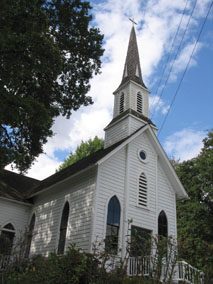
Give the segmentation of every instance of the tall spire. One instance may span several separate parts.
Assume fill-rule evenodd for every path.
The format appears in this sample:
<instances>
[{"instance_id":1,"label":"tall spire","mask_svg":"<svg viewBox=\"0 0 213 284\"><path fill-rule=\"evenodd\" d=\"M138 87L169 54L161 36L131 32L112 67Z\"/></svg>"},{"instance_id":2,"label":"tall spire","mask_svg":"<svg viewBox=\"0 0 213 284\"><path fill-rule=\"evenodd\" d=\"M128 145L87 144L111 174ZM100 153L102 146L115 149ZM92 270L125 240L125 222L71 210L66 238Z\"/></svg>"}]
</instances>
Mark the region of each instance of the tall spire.
<instances>
[{"instance_id":1,"label":"tall spire","mask_svg":"<svg viewBox=\"0 0 213 284\"><path fill-rule=\"evenodd\" d=\"M130 80L131 80L139 84L145 88L147 89L144 83L142 78L142 74L140 64L139 55L136 37L134 26L135 25L133 25L130 36L127 54L125 63L124 68L123 75L121 83L119 87Z\"/></svg>"}]
</instances>

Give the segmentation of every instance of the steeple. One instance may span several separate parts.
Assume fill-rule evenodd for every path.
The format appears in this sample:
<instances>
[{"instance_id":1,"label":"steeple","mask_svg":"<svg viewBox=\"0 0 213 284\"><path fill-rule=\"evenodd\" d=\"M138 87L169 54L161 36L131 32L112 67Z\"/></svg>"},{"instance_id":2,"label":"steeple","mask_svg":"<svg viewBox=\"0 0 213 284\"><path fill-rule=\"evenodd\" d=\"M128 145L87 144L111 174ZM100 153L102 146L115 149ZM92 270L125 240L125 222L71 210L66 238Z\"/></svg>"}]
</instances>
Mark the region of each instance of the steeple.
<instances>
[{"instance_id":1,"label":"steeple","mask_svg":"<svg viewBox=\"0 0 213 284\"><path fill-rule=\"evenodd\" d=\"M137 43L135 30L133 25L130 35L128 49L125 63L124 68L121 84L120 83L119 88L124 84L130 80L131 80L137 83L143 87L147 89L144 83L142 78L142 74L140 64L138 48Z\"/></svg>"},{"instance_id":2,"label":"steeple","mask_svg":"<svg viewBox=\"0 0 213 284\"><path fill-rule=\"evenodd\" d=\"M149 118L149 94L150 92L145 85L142 78L142 74L140 64L139 55L135 31L134 27L133 25L130 35L129 42L125 64L121 83L117 89L114 93L114 105L113 118L111 122L105 127L105 148L129 136L144 125L149 124L155 130L158 128L153 124Z\"/></svg>"}]
</instances>

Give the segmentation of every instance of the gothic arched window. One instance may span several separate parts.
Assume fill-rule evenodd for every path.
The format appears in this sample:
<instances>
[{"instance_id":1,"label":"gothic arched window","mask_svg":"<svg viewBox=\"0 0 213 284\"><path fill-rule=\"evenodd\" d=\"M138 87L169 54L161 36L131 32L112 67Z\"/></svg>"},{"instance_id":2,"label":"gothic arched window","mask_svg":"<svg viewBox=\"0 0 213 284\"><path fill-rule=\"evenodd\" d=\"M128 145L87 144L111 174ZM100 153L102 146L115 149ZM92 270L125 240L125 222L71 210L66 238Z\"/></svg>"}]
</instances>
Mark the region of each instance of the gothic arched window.
<instances>
[{"instance_id":1,"label":"gothic arched window","mask_svg":"<svg viewBox=\"0 0 213 284\"><path fill-rule=\"evenodd\" d=\"M144 173L140 173L142 174L139 177L138 194L138 205L140 206L147 207L148 203L148 198L147 183L147 179Z\"/></svg>"},{"instance_id":2,"label":"gothic arched window","mask_svg":"<svg viewBox=\"0 0 213 284\"><path fill-rule=\"evenodd\" d=\"M168 224L166 215L164 211L161 211L158 217L158 235L166 238L168 237Z\"/></svg>"},{"instance_id":3,"label":"gothic arched window","mask_svg":"<svg viewBox=\"0 0 213 284\"><path fill-rule=\"evenodd\" d=\"M64 253L66 238L67 229L69 214L69 204L67 201L66 204L64 206L61 219L60 230L59 240L58 247L58 254L62 254Z\"/></svg>"},{"instance_id":4,"label":"gothic arched window","mask_svg":"<svg viewBox=\"0 0 213 284\"><path fill-rule=\"evenodd\" d=\"M107 219L106 236L105 249L109 252L116 254L118 249L118 242L120 223L120 204L118 198L115 196L113 196L110 200L108 206Z\"/></svg>"},{"instance_id":5,"label":"gothic arched window","mask_svg":"<svg viewBox=\"0 0 213 284\"><path fill-rule=\"evenodd\" d=\"M137 95L137 112L142 113L143 107L143 101L142 96L140 92L138 92Z\"/></svg>"},{"instance_id":6,"label":"gothic arched window","mask_svg":"<svg viewBox=\"0 0 213 284\"><path fill-rule=\"evenodd\" d=\"M119 113L122 113L124 110L124 94L122 91L120 98L120 108Z\"/></svg>"},{"instance_id":7,"label":"gothic arched window","mask_svg":"<svg viewBox=\"0 0 213 284\"><path fill-rule=\"evenodd\" d=\"M28 234L27 237L27 243L25 256L28 257L30 252L31 245L33 234L34 229L35 225L35 220L36 218L34 213L33 215L30 222L29 227L27 234Z\"/></svg>"},{"instance_id":8,"label":"gothic arched window","mask_svg":"<svg viewBox=\"0 0 213 284\"><path fill-rule=\"evenodd\" d=\"M0 254L6 255L5 254L9 255L11 254L12 246L13 248L13 243L15 235L15 230L14 226L10 223L7 223L2 229L0 237Z\"/></svg>"}]
</instances>

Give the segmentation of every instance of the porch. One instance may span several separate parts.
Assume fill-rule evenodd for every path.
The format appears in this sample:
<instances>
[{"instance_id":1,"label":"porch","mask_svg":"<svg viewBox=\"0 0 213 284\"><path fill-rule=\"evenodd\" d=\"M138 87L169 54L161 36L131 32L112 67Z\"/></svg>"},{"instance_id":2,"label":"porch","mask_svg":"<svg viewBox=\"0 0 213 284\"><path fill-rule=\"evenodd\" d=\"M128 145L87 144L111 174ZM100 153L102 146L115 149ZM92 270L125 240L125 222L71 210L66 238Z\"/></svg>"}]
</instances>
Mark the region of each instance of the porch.
<instances>
[{"instance_id":1,"label":"porch","mask_svg":"<svg viewBox=\"0 0 213 284\"><path fill-rule=\"evenodd\" d=\"M204 273L184 261L177 261L174 265L170 265L169 268L166 264L162 264L160 267L161 271L161 280L168 280L171 276L174 284L182 283L191 284L204 284ZM159 266L157 267L155 258L151 256L146 256L148 257L130 257L128 261L128 265L127 274L130 276L142 275L145 276L151 276L155 277L155 276L159 271Z\"/></svg>"}]
</instances>

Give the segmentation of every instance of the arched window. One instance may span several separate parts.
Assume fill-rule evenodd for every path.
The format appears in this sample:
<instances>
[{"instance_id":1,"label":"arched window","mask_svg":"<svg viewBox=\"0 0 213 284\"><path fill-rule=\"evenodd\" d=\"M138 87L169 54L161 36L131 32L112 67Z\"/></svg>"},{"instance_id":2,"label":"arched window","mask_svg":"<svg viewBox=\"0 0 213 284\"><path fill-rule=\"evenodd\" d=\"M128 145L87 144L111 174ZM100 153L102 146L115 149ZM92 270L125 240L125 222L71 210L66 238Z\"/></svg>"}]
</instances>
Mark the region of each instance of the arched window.
<instances>
[{"instance_id":1,"label":"arched window","mask_svg":"<svg viewBox=\"0 0 213 284\"><path fill-rule=\"evenodd\" d=\"M120 98L120 111L118 112L122 113L124 110L124 94L122 91Z\"/></svg>"},{"instance_id":2,"label":"arched window","mask_svg":"<svg viewBox=\"0 0 213 284\"><path fill-rule=\"evenodd\" d=\"M34 229L35 225L35 220L36 218L34 213L33 215L30 222L29 227L27 234L27 241L26 250L25 257L28 257L30 252L31 245L33 234Z\"/></svg>"},{"instance_id":3,"label":"arched window","mask_svg":"<svg viewBox=\"0 0 213 284\"><path fill-rule=\"evenodd\" d=\"M113 196L110 200L108 206L107 220L106 235L105 249L109 252L116 254L118 249L118 242L120 223L120 204L118 198L115 196Z\"/></svg>"},{"instance_id":4,"label":"arched window","mask_svg":"<svg viewBox=\"0 0 213 284\"><path fill-rule=\"evenodd\" d=\"M6 255L10 255L11 254L12 246L13 248L13 243L15 235L15 229L11 223L9 223L3 227L1 232L0 241L0 254Z\"/></svg>"},{"instance_id":5,"label":"arched window","mask_svg":"<svg viewBox=\"0 0 213 284\"><path fill-rule=\"evenodd\" d=\"M61 219L60 229L60 233L58 247L58 254L62 254L64 253L66 238L67 229L69 214L69 204L67 201L66 204L65 203Z\"/></svg>"},{"instance_id":6,"label":"arched window","mask_svg":"<svg viewBox=\"0 0 213 284\"><path fill-rule=\"evenodd\" d=\"M140 92L138 92L137 95L137 112L142 113L143 107L143 101L142 96Z\"/></svg>"},{"instance_id":7,"label":"arched window","mask_svg":"<svg viewBox=\"0 0 213 284\"><path fill-rule=\"evenodd\" d=\"M168 224L166 215L164 211L161 211L158 217L158 235L166 238L168 237Z\"/></svg>"},{"instance_id":8,"label":"arched window","mask_svg":"<svg viewBox=\"0 0 213 284\"><path fill-rule=\"evenodd\" d=\"M147 207L148 203L148 198L147 183L147 179L144 173L141 173L141 175L139 177L138 195L138 205L140 206Z\"/></svg>"}]
</instances>

